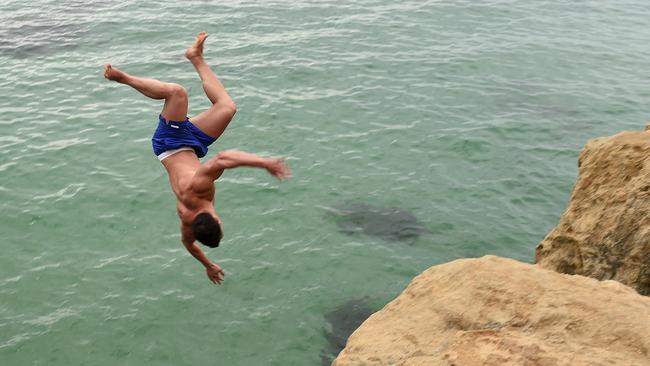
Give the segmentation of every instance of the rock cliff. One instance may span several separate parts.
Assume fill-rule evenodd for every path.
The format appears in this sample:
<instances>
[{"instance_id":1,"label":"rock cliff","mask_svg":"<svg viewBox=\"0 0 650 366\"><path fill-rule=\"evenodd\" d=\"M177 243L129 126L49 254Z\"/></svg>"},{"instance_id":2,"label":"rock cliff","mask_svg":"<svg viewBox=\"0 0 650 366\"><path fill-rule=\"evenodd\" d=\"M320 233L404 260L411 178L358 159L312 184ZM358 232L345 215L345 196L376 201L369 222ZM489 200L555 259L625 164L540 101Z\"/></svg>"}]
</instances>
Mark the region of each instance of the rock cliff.
<instances>
[{"instance_id":1,"label":"rock cliff","mask_svg":"<svg viewBox=\"0 0 650 366\"><path fill-rule=\"evenodd\" d=\"M600 282L590 278L566 275L509 259L488 256L480 259L463 259L430 268L414 279L401 295L369 318L350 337L346 346L334 362L334 366L361 365L454 365L461 366L484 365L590 365L650 365L650 298L641 296L628 287L613 281Z\"/></svg>"},{"instance_id":2,"label":"rock cliff","mask_svg":"<svg viewBox=\"0 0 650 366\"><path fill-rule=\"evenodd\" d=\"M538 246L536 252L536 261L542 267L569 274L578 274L604 280L612 279L628 285L644 295L650 295L650 131L640 132L624 132L610 137L594 139L588 142L581 153L579 160L579 175L568 206L559 223Z\"/></svg>"}]
</instances>

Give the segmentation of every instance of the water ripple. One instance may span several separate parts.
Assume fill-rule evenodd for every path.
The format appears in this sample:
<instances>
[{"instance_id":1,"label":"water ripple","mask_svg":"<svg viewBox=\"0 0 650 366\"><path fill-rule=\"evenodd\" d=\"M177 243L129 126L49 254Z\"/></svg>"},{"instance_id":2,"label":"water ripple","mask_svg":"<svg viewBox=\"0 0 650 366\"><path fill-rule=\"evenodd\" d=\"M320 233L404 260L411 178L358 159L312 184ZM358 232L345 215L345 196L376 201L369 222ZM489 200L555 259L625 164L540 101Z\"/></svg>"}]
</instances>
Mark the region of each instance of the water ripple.
<instances>
[{"instance_id":1,"label":"water ripple","mask_svg":"<svg viewBox=\"0 0 650 366\"><path fill-rule=\"evenodd\" d=\"M33 200L47 200L52 199L56 202L69 199L75 197L77 194L85 189L85 185L82 183L74 183L69 185L62 189L50 194L40 195L33 196Z\"/></svg>"}]
</instances>

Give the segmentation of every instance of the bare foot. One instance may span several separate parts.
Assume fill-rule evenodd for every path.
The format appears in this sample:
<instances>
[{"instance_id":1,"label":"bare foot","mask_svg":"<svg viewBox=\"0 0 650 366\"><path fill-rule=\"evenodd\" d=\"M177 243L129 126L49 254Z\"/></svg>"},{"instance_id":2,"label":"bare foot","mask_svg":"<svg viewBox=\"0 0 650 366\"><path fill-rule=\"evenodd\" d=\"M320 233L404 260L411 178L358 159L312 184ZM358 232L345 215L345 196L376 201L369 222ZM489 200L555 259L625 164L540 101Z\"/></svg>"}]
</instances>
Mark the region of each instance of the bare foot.
<instances>
[{"instance_id":1,"label":"bare foot","mask_svg":"<svg viewBox=\"0 0 650 366\"><path fill-rule=\"evenodd\" d=\"M125 79L127 75L127 74L109 64L105 64L104 67L104 76L106 79L115 81L119 82Z\"/></svg>"},{"instance_id":2,"label":"bare foot","mask_svg":"<svg viewBox=\"0 0 650 366\"><path fill-rule=\"evenodd\" d=\"M203 45L205 40L208 36L208 32L200 32L197 36L195 42L191 47L186 50L185 55L187 59L191 61L197 58L202 58L203 54Z\"/></svg>"}]
</instances>

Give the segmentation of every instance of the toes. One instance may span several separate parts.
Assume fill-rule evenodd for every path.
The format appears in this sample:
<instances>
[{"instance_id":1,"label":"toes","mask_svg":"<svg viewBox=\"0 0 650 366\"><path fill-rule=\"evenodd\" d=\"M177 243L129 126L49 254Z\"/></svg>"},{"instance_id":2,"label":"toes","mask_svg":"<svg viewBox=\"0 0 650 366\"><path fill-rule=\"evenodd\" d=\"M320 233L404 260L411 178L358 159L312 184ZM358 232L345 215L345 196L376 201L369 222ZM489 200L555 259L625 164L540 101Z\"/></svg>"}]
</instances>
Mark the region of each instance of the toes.
<instances>
[{"instance_id":1,"label":"toes","mask_svg":"<svg viewBox=\"0 0 650 366\"><path fill-rule=\"evenodd\" d=\"M208 33L206 32L201 32L197 37L197 44L202 44L208 36Z\"/></svg>"}]
</instances>

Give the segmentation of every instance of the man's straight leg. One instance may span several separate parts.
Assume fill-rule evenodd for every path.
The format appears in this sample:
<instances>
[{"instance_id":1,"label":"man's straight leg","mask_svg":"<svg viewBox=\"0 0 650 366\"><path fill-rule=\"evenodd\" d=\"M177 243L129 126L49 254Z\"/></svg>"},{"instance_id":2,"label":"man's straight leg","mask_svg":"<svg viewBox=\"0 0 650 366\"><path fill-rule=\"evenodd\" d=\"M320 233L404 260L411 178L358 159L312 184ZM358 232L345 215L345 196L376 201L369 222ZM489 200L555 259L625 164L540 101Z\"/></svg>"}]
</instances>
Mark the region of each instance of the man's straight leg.
<instances>
[{"instance_id":1,"label":"man's straight leg","mask_svg":"<svg viewBox=\"0 0 650 366\"><path fill-rule=\"evenodd\" d=\"M204 60L203 55L203 44L208 35L204 31L197 36L196 42L186 52L186 56L193 64L202 81L204 90L207 96L213 104L211 108L190 119L192 123L208 135L216 139L223 133L236 111L236 106L220 81Z\"/></svg>"}]
</instances>

